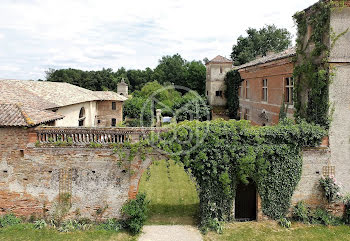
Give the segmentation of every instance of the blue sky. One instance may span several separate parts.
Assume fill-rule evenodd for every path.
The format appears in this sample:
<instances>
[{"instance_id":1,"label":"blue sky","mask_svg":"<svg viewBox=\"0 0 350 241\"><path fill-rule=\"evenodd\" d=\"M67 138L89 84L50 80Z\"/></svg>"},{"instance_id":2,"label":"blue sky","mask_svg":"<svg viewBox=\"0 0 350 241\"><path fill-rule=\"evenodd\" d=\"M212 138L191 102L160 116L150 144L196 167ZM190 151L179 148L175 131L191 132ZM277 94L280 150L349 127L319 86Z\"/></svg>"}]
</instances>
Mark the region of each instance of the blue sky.
<instances>
[{"instance_id":1,"label":"blue sky","mask_svg":"<svg viewBox=\"0 0 350 241\"><path fill-rule=\"evenodd\" d=\"M229 0L210 1L202 0L149 0L145 1L96 0L1 0L0 17L0 78L21 79L36 79L45 77L45 71L51 68L57 69L64 68L77 68L87 70L98 70L104 67L116 70L120 67L139 69L147 67L154 68L162 56L178 53L188 60L201 60L205 57L212 58L219 54L224 56L229 57L232 46L239 35L243 34L248 27L260 28L266 24L272 24L289 29L294 35L296 30L292 19L292 15L316 2L316 0L264 0L237 1Z\"/></svg>"}]
</instances>

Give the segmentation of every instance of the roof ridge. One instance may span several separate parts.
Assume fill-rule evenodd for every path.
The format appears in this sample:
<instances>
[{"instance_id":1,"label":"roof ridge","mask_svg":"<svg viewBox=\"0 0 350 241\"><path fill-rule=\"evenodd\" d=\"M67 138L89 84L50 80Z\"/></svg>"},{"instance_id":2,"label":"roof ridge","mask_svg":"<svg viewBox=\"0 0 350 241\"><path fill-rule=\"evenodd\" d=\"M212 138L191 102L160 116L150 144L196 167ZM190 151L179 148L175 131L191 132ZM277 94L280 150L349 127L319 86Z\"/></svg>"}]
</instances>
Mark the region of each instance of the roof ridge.
<instances>
[{"instance_id":1,"label":"roof ridge","mask_svg":"<svg viewBox=\"0 0 350 241\"><path fill-rule=\"evenodd\" d=\"M21 114L25 122L29 125L33 125L34 123L30 118L27 113L23 110L21 106L23 105L20 103L16 103L15 106L17 107Z\"/></svg>"}]
</instances>

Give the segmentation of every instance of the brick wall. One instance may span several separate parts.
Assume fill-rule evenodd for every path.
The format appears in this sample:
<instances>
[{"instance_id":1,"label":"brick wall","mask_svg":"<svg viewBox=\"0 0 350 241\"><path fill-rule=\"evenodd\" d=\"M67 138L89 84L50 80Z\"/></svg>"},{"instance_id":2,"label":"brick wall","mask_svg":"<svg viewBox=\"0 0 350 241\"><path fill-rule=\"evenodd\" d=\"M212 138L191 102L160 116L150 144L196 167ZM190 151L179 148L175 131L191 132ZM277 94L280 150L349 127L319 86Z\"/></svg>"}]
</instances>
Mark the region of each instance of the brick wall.
<instances>
[{"instance_id":1,"label":"brick wall","mask_svg":"<svg viewBox=\"0 0 350 241\"><path fill-rule=\"evenodd\" d=\"M152 162L148 159L142 163L138 157L132 162L119 160L118 155L113 153L112 149L93 149L73 147L37 148L32 143L28 145L28 140L34 141L31 133L34 129L10 128L0 128L0 215L8 212L12 212L20 216L29 216L33 214L40 216L45 214L53 216L59 202L59 193L70 192L72 206L69 213L73 216L75 212L80 212L82 217L95 218L97 209L109 206L102 217L118 217L123 203L129 198L135 197L138 187L138 183L143 171Z\"/></svg>"},{"instance_id":2,"label":"brick wall","mask_svg":"<svg viewBox=\"0 0 350 241\"><path fill-rule=\"evenodd\" d=\"M291 58L285 58L285 59L274 61L269 63L261 64L260 65L246 68L239 71L242 79L243 79L240 95L240 103L242 118L243 120L245 112L248 108L250 116L249 120L255 125L273 125L278 123L278 118L283 97L285 90L285 77L292 77L293 71L293 64ZM264 101L262 97L263 93L262 87L263 87L263 79L267 79L267 85L268 95L267 101ZM288 111L288 116L293 117L293 108L291 105ZM249 83L249 96L246 95L247 80ZM264 109L266 115L261 115Z\"/></svg>"},{"instance_id":3,"label":"brick wall","mask_svg":"<svg viewBox=\"0 0 350 241\"><path fill-rule=\"evenodd\" d=\"M95 126L104 127L111 127L113 118L116 119L116 123L120 123L123 119L123 115L122 108L123 103L118 101L99 101L97 104L97 118L96 116L97 125ZM112 108L112 102L116 102L116 108L114 111ZM100 123L97 122L101 121L100 122Z\"/></svg>"}]
</instances>

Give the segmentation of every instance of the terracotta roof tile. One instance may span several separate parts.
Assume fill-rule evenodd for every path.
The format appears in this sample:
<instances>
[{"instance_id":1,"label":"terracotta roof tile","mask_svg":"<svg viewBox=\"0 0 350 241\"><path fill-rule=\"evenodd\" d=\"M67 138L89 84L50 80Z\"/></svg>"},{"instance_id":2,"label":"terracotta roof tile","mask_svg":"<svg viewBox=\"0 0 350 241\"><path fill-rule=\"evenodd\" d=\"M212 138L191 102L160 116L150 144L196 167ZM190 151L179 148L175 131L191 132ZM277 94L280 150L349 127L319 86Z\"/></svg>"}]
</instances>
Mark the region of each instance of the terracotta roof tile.
<instances>
[{"instance_id":1,"label":"terracotta roof tile","mask_svg":"<svg viewBox=\"0 0 350 241\"><path fill-rule=\"evenodd\" d=\"M0 104L0 126L33 126L59 119L62 119L64 116L55 113L50 111L46 111L34 109L27 106L23 106L19 104Z\"/></svg>"},{"instance_id":2,"label":"terracotta roof tile","mask_svg":"<svg viewBox=\"0 0 350 241\"><path fill-rule=\"evenodd\" d=\"M258 58L252 61L242 65L234 67L234 69L241 69L258 65L282 59L295 56L296 54L296 50L295 48L291 48L282 52L273 54L260 58Z\"/></svg>"},{"instance_id":3,"label":"terracotta roof tile","mask_svg":"<svg viewBox=\"0 0 350 241\"><path fill-rule=\"evenodd\" d=\"M110 100L123 101L126 99L118 94L112 94L108 91L106 92L102 91L96 92L85 89L71 84L59 82L35 81L5 80L0 80L0 102L5 103L21 103L40 110L50 109L79 103L100 100Z\"/></svg>"},{"instance_id":4,"label":"terracotta roof tile","mask_svg":"<svg viewBox=\"0 0 350 241\"><path fill-rule=\"evenodd\" d=\"M94 91L94 95L96 95L99 99L100 100L111 100L124 101L128 99L127 97L121 95L116 93L117 92L109 91Z\"/></svg>"},{"instance_id":5,"label":"terracotta roof tile","mask_svg":"<svg viewBox=\"0 0 350 241\"><path fill-rule=\"evenodd\" d=\"M208 62L211 63L232 63L232 60L230 60L222 56L219 55L217 56L213 59L210 61Z\"/></svg>"}]
</instances>

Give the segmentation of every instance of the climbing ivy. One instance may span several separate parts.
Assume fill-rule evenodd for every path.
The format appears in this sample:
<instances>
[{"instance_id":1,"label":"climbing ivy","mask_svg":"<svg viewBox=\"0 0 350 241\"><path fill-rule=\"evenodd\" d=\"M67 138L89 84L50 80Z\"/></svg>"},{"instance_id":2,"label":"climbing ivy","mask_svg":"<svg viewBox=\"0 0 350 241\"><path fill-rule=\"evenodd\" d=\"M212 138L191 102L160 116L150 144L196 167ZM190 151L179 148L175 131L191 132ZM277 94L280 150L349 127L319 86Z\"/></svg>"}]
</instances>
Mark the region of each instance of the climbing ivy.
<instances>
[{"instance_id":1,"label":"climbing ivy","mask_svg":"<svg viewBox=\"0 0 350 241\"><path fill-rule=\"evenodd\" d=\"M300 179L302 166L301 149L306 146L314 146L319 144L326 131L320 127L303 122L296 125L287 119L275 126L263 127L252 127L248 121L228 121L218 120L209 122L187 121L172 126L158 137L153 136L152 141L161 149L167 152L172 159L183 164L185 170L190 170L191 175L195 178L198 188L200 203L200 218L202 227L211 224L213 220L228 221L233 219L232 212L234 198L237 184L241 182L247 184L251 180L255 183L262 200L262 209L264 214L274 219L284 217L290 206L290 201L294 191Z\"/></svg>"},{"instance_id":2,"label":"climbing ivy","mask_svg":"<svg viewBox=\"0 0 350 241\"><path fill-rule=\"evenodd\" d=\"M225 94L227 101L227 108L229 112L229 117L233 119L239 119L238 113L239 103L239 97L238 95L239 87L242 81L241 77L238 71L239 70L231 70L226 74L225 79L225 83L227 88Z\"/></svg>"},{"instance_id":3,"label":"climbing ivy","mask_svg":"<svg viewBox=\"0 0 350 241\"><path fill-rule=\"evenodd\" d=\"M335 8L339 8L344 5L344 1L321 1L314 5L307 11L297 12L293 17L298 28L296 46L296 53L294 73L295 87L294 98L295 116L297 119L301 118L305 119L309 122L319 124L328 129L330 124L329 109L329 88L330 80L333 74L328 62L329 53L334 44L345 32L338 35L331 34L330 22L331 10ZM333 42L329 45L330 40Z\"/></svg>"}]
</instances>

